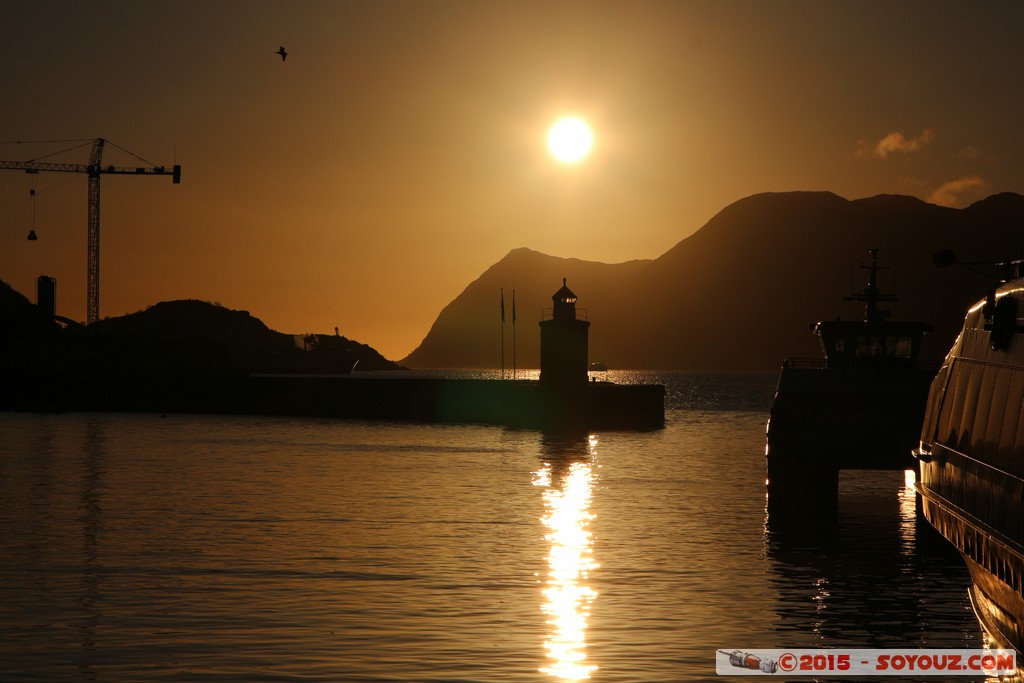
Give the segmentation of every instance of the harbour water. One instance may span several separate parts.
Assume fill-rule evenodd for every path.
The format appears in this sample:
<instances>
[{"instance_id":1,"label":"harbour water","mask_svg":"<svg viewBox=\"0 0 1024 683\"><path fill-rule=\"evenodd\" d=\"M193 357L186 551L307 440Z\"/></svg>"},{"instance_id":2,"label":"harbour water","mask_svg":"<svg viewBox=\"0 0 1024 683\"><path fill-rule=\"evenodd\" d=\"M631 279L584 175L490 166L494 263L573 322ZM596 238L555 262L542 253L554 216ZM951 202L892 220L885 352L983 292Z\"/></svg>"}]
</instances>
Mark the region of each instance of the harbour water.
<instances>
[{"instance_id":1,"label":"harbour water","mask_svg":"<svg viewBox=\"0 0 1024 683\"><path fill-rule=\"evenodd\" d=\"M583 680L623 683L715 680L715 650L767 648L980 648L985 641L967 601L968 576L959 558L914 515L914 498L901 473L844 474L836 522L797 532L776 528L765 508L764 433L775 375L658 375L609 372L609 380L664 382L668 389L665 429L563 436L485 426L401 424L309 419L133 414L0 414L0 681L282 681L549 682Z\"/></svg>"}]
</instances>

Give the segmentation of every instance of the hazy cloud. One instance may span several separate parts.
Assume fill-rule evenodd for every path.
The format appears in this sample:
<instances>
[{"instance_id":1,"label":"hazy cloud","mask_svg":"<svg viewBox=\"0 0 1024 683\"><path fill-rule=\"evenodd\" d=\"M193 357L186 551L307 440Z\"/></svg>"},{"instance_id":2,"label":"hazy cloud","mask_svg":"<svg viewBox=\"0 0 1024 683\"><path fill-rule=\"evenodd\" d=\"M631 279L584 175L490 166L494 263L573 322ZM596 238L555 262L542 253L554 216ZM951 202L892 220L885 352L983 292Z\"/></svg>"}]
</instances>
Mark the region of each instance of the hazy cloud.
<instances>
[{"instance_id":1,"label":"hazy cloud","mask_svg":"<svg viewBox=\"0 0 1024 683\"><path fill-rule=\"evenodd\" d=\"M981 198L990 188L989 184L977 176L970 176L944 183L929 196L928 201L934 204L955 208L961 208L974 201Z\"/></svg>"},{"instance_id":2,"label":"hazy cloud","mask_svg":"<svg viewBox=\"0 0 1024 683\"><path fill-rule=\"evenodd\" d=\"M933 141L935 134L933 129L925 129L920 135L914 138L907 138L900 132L891 133L885 137L874 146L871 153L874 157L883 159L897 152L907 154L916 152L929 144Z\"/></svg>"},{"instance_id":3,"label":"hazy cloud","mask_svg":"<svg viewBox=\"0 0 1024 683\"><path fill-rule=\"evenodd\" d=\"M930 183L922 178L913 176L902 175L897 178L897 186L901 191L912 195L919 196L927 192Z\"/></svg>"},{"instance_id":4,"label":"hazy cloud","mask_svg":"<svg viewBox=\"0 0 1024 683\"><path fill-rule=\"evenodd\" d=\"M901 132L893 132L876 142L865 140L860 140L852 155L855 158L875 158L884 159L897 152L908 154L916 152L931 143L935 137L935 129L925 129L919 136L907 139Z\"/></svg>"},{"instance_id":5,"label":"hazy cloud","mask_svg":"<svg viewBox=\"0 0 1024 683\"><path fill-rule=\"evenodd\" d=\"M957 152L953 156L954 159L963 160L977 160L982 158L983 156L982 152L972 145L968 145Z\"/></svg>"}]
</instances>

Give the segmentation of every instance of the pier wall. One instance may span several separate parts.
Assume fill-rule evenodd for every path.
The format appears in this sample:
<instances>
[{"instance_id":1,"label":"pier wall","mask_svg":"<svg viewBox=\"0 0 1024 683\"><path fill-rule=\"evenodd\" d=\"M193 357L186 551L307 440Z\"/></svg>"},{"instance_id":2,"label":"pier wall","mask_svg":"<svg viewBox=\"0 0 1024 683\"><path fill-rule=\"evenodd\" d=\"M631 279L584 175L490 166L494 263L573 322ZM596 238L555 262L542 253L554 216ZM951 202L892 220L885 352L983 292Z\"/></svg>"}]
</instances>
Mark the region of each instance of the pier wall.
<instances>
[{"instance_id":1,"label":"pier wall","mask_svg":"<svg viewBox=\"0 0 1024 683\"><path fill-rule=\"evenodd\" d=\"M664 426L664 387L660 385L621 385L601 382L583 383L568 387L554 387L532 380L493 380L336 376L243 376L199 377L171 373L83 379L23 377L5 377L0 384L0 410L48 412L136 412L271 415L373 419L435 423L475 423L527 428L654 429Z\"/></svg>"}]
</instances>

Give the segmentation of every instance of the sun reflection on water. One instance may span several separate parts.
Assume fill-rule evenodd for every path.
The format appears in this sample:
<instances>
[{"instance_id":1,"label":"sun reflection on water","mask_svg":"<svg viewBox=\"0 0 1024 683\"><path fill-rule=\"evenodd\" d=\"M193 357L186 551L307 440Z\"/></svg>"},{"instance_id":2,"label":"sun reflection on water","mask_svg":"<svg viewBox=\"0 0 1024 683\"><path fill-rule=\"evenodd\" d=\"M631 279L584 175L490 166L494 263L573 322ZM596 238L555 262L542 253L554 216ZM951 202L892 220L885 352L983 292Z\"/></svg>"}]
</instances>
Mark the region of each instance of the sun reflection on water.
<instances>
[{"instance_id":1,"label":"sun reflection on water","mask_svg":"<svg viewBox=\"0 0 1024 683\"><path fill-rule=\"evenodd\" d=\"M908 469L904 471L904 481L899 493L899 525L900 541L905 553L911 554L915 552L916 546L917 504L917 495L915 487L916 479L916 471Z\"/></svg>"},{"instance_id":2,"label":"sun reflection on water","mask_svg":"<svg viewBox=\"0 0 1024 683\"><path fill-rule=\"evenodd\" d=\"M543 590L544 601L542 608L552 629L545 643L549 664L539 670L558 680L575 681L588 679L598 666L586 663L586 629L590 606L598 593L586 583L590 571L600 566L593 560L593 540L589 525L594 516L589 511L593 488L594 473L590 461L577 461L545 464L534 476L533 484L544 488L545 515L541 520L549 531L545 537L550 546L547 559L548 571ZM597 436L590 436L587 446L588 456L596 450Z\"/></svg>"}]
</instances>

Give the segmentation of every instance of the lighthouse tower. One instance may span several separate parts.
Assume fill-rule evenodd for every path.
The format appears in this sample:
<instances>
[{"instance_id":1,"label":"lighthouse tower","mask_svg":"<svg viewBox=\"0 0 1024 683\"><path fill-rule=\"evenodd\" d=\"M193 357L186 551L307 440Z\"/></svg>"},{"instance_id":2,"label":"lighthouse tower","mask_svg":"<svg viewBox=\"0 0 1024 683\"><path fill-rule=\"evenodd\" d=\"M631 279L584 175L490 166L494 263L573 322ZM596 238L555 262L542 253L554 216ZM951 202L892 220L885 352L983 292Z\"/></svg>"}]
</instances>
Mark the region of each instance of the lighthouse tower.
<instances>
[{"instance_id":1,"label":"lighthouse tower","mask_svg":"<svg viewBox=\"0 0 1024 683\"><path fill-rule=\"evenodd\" d=\"M586 384L588 377L588 337L589 321L577 318L576 302L577 297L566 285L566 281L563 277L563 286L552 296L553 306L551 318L540 321L541 341L540 380L545 384L562 386L580 384Z\"/></svg>"}]
</instances>

